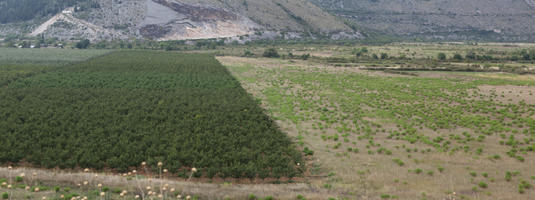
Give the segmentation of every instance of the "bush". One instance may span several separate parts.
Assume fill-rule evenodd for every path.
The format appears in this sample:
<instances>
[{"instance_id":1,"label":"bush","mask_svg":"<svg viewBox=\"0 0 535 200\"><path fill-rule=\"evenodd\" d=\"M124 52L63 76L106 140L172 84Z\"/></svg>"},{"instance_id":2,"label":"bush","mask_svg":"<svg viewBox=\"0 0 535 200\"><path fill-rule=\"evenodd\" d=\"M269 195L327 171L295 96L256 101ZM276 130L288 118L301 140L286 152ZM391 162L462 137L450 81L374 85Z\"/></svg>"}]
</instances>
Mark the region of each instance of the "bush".
<instances>
[{"instance_id":1,"label":"bush","mask_svg":"<svg viewBox=\"0 0 535 200\"><path fill-rule=\"evenodd\" d=\"M438 57L439 60L446 60L446 54L442 53L439 53L437 57Z\"/></svg>"},{"instance_id":2,"label":"bush","mask_svg":"<svg viewBox=\"0 0 535 200\"><path fill-rule=\"evenodd\" d=\"M488 188L488 184L484 182L479 182L478 185L480 188Z\"/></svg>"},{"instance_id":3,"label":"bush","mask_svg":"<svg viewBox=\"0 0 535 200\"><path fill-rule=\"evenodd\" d=\"M376 54L372 54L372 58L375 59L379 59L379 58Z\"/></svg>"},{"instance_id":4,"label":"bush","mask_svg":"<svg viewBox=\"0 0 535 200\"><path fill-rule=\"evenodd\" d=\"M273 48L268 48L270 49L265 50L263 54L263 57L274 58L279 58L280 56L277 51L277 50Z\"/></svg>"},{"instance_id":5,"label":"bush","mask_svg":"<svg viewBox=\"0 0 535 200\"><path fill-rule=\"evenodd\" d=\"M306 156L313 156L314 155L314 151L311 150L307 147L305 147L303 151L304 152Z\"/></svg>"},{"instance_id":6,"label":"bush","mask_svg":"<svg viewBox=\"0 0 535 200\"><path fill-rule=\"evenodd\" d=\"M386 53L381 53L381 59L388 59L388 54Z\"/></svg>"},{"instance_id":7,"label":"bush","mask_svg":"<svg viewBox=\"0 0 535 200\"><path fill-rule=\"evenodd\" d=\"M438 169L438 171L442 173L445 169L443 168L445 167L439 166Z\"/></svg>"},{"instance_id":8,"label":"bush","mask_svg":"<svg viewBox=\"0 0 535 200\"><path fill-rule=\"evenodd\" d=\"M383 199L389 199L391 196L387 194L382 194L381 197Z\"/></svg>"},{"instance_id":9,"label":"bush","mask_svg":"<svg viewBox=\"0 0 535 200\"><path fill-rule=\"evenodd\" d=\"M16 176L15 179L16 182L22 182L23 181L23 177L19 176Z\"/></svg>"},{"instance_id":10,"label":"bush","mask_svg":"<svg viewBox=\"0 0 535 200\"><path fill-rule=\"evenodd\" d=\"M76 43L75 47L79 49L87 49L89 47L90 43L91 42L87 39L83 39L85 40L82 40L77 43Z\"/></svg>"},{"instance_id":11,"label":"bush","mask_svg":"<svg viewBox=\"0 0 535 200\"><path fill-rule=\"evenodd\" d=\"M465 57L467 58L465 59L472 59L473 60L477 58L477 56L474 52L471 52L467 53Z\"/></svg>"},{"instance_id":12,"label":"bush","mask_svg":"<svg viewBox=\"0 0 535 200\"><path fill-rule=\"evenodd\" d=\"M463 60L463 59L462 55L458 54L455 54L453 57L453 59L458 60Z\"/></svg>"},{"instance_id":13,"label":"bush","mask_svg":"<svg viewBox=\"0 0 535 200\"><path fill-rule=\"evenodd\" d=\"M310 58L310 54L306 53L308 54L304 54L299 57L303 60L308 60Z\"/></svg>"},{"instance_id":14,"label":"bush","mask_svg":"<svg viewBox=\"0 0 535 200\"><path fill-rule=\"evenodd\" d=\"M247 57L253 57L256 55L249 50L245 50L244 53L244 55L242 56Z\"/></svg>"},{"instance_id":15,"label":"bush","mask_svg":"<svg viewBox=\"0 0 535 200\"><path fill-rule=\"evenodd\" d=\"M2 199L8 199L9 198L9 194L7 192L3 192L5 193L2 193Z\"/></svg>"}]
</instances>

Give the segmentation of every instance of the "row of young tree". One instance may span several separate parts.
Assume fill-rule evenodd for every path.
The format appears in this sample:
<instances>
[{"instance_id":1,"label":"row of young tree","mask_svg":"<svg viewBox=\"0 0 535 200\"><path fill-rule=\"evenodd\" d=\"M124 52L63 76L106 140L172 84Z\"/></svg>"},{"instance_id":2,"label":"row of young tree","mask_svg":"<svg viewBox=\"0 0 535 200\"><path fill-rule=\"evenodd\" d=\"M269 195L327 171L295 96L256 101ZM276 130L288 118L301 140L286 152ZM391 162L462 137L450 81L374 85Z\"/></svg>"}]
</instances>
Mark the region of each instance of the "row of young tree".
<instances>
[{"instance_id":1,"label":"row of young tree","mask_svg":"<svg viewBox=\"0 0 535 200\"><path fill-rule=\"evenodd\" d=\"M262 110L222 65L209 55L195 55L158 52L131 51L113 53L86 62L16 81L0 90L0 106L2 110L0 117L0 134L4 137L0 141L0 163L25 161L38 166L67 168L86 167L98 169L111 168L123 171L136 168L143 160L155 166L157 162L165 162L165 167L174 173L193 167L199 168L199 175L207 177L262 177L293 177L302 174L301 155L294 147L291 141ZM184 84L171 87L159 87L157 78L148 76L146 82L154 81L150 88L137 86L133 80L130 87L117 87L113 85L78 84L72 87L50 83L69 77L72 82L86 82L85 74L95 72L145 78L141 74L152 73L163 75L184 73L202 75L209 78L196 80L208 83L194 86L180 80L175 81ZM185 76L170 76L177 80ZM28 81L28 79L38 79L41 81Z\"/></svg>"}]
</instances>

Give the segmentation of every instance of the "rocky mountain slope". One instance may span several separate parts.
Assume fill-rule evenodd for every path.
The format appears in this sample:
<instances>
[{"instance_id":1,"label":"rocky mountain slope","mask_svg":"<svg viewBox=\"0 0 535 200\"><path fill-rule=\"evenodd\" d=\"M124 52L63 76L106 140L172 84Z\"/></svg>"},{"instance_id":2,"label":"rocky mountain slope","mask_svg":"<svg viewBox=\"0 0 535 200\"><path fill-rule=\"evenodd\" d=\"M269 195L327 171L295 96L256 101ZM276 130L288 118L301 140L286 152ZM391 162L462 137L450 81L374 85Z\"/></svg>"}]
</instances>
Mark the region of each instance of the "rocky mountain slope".
<instances>
[{"instance_id":1,"label":"rocky mountain slope","mask_svg":"<svg viewBox=\"0 0 535 200\"><path fill-rule=\"evenodd\" d=\"M393 34L436 37L458 39L489 37L497 39L518 39L523 40L534 39L535 27L535 0L310 0L330 13L350 20L361 27Z\"/></svg>"},{"instance_id":2,"label":"rocky mountain slope","mask_svg":"<svg viewBox=\"0 0 535 200\"><path fill-rule=\"evenodd\" d=\"M65 39L72 38L109 39L148 38L158 40L174 40L212 38L252 35L259 37L263 34L273 36L288 32L295 35L304 34L340 34L351 37L359 37L360 35L333 16L325 12L307 0L273 0L269 1L259 0L86 0L98 5L85 9L80 9L76 4L53 16L48 17L46 22L33 25L29 31L32 36L43 34L47 36L58 37Z\"/></svg>"}]
</instances>

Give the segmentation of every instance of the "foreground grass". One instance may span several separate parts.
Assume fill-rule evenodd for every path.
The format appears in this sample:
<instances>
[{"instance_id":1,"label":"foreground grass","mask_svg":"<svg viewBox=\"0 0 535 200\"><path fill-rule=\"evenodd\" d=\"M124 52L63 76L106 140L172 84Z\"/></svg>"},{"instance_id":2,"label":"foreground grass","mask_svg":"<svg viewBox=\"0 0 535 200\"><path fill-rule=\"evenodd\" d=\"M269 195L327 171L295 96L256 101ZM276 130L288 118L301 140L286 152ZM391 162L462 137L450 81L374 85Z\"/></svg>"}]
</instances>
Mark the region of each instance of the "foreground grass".
<instances>
[{"instance_id":1,"label":"foreground grass","mask_svg":"<svg viewBox=\"0 0 535 200\"><path fill-rule=\"evenodd\" d=\"M26 168L16 168L10 169L2 167L0 171L0 195L7 192L9 200L30 199L40 200L44 198L58 200L69 200L73 197L80 199L84 197L93 200L123 200L146 199L179 199L183 200L204 199L249 199L254 196L258 199L294 199L300 195L308 199L326 199L326 197L334 197L337 195L325 189L318 188L314 189L303 183L281 184L239 184L230 182L218 183L203 183L179 179L170 178L168 173L163 173L162 176L146 174L140 170L137 174L132 172L119 175L89 171L85 172L74 172L55 170L45 170ZM105 196L100 196L103 191ZM23 178L17 178L23 174ZM38 192L34 188L39 188Z\"/></svg>"},{"instance_id":2,"label":"foreground grass","mask_svg":"<svg viewBox=\"0 0 535 200\"><path fill-rule=\"evenodd\" d=\"M457 198L496 199L528 199L535 193L523 183L530 185L533 181L535 158L534 152L535 126L535 92L534 82L527 80L514 80L453 73L443 73L439 76L407 76L374 72L365 72L350 68L327 67L311 62L297 62L273 59L256 59L221 57L221 61L238 77L246 89L260 99L274 118L279 119L282 127L298 140L300 144L314 152L309 165L323 166L326 178L317 181L311 180L315 185L345 193L365 196L369 198L434 199Z\"/></svg>"}]
</instances>

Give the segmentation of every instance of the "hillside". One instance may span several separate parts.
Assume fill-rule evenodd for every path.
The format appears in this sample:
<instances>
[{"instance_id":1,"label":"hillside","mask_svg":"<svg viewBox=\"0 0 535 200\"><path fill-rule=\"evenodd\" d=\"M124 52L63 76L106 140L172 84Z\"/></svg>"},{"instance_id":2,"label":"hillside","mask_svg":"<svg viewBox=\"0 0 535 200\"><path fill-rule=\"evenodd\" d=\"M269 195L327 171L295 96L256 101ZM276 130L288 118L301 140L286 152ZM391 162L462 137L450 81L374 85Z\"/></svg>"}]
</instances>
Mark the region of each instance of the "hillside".
<instances>
[{"instance_id":1,"label":"hillside","mask_svg":"<svg viewBox=\"0 0 535 200\"><path fill-rule=\"evenodd\" d=\"M46 10L39 10L31 6L24 10L39 13L13 19L6 18L5 22L19 22L25 20L34 20L29 22L32 26L26 30L8 30L0 28L0 34L6 34L10 32L31 32L32 37L41 34L66 39L80 37L95 39L108 39L147 38L159 40L172 40L229 37L245 35L257 35L257 37L275 37L287 32L301 34L334 34L343 32L356 37L360 36L342 22L306 0L287 1L279 0L272 1L252 0L133 0L126 1L109 0L81 0L77 1L58 1L62 4L54 4L53 9L45 9L51 5L41 7ZM5 9L16 4L0 3L0 11Z\"/></svg>"},{"instance_id":2,"label":"hillside","mask_svg":"<svg viewBox=\"0 0 535 200\"><path fill-rule=\"evenodd\" d=\"M413 36L429 36L450 39L488 38L508 40L531 40L535 31L535 1L531 0L311 0L311 1L333 14L350 20L360 27L392 34L397 34Z\"/></svg>"}]
</instances>

